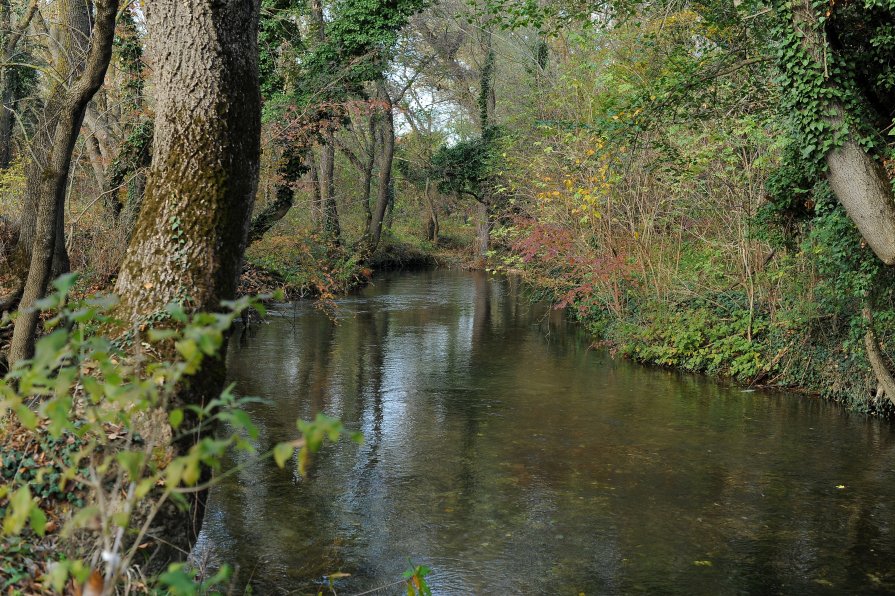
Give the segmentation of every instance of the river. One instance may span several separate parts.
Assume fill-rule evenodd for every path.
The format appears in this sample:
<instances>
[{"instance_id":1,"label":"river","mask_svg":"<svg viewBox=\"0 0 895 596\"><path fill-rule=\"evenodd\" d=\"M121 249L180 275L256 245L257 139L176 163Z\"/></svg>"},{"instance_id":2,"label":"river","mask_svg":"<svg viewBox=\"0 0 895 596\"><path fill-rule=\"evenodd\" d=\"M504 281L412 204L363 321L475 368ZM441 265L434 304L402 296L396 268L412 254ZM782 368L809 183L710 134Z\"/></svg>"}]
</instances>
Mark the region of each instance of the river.
<instances>
[{"instance_id":1,"label":"river","mask_svg":"<svg viewBox=\"0 0 895 596\"><path fill-rule=\"evenodd\" d=\"M338 301L334 320L309 302L274 308L266 322L237 333L231 342L227 365L239 393L267 399L248 408L260 430L259 450L297 436L294 420L325 412L366 435L362 446L347 441L325 447L304 479L288 463L284 471L269 462L225 479L213 491L196 555L201 561L237 564L240 582L250 582L256 594L316 594L332 573L351 574L334 580L338 595L355 594L385 586L378 594L401 594L400 575L412 563L430 566L434 594L861 593L895 591L895 435L890 424L854 414L820 400L778 392L752 392L698 377L633 365L593 349L584 333L560 313L530 302L522 285L512 278L455 270L384 276L362 292Z\"/></svg>"}]
</instances>

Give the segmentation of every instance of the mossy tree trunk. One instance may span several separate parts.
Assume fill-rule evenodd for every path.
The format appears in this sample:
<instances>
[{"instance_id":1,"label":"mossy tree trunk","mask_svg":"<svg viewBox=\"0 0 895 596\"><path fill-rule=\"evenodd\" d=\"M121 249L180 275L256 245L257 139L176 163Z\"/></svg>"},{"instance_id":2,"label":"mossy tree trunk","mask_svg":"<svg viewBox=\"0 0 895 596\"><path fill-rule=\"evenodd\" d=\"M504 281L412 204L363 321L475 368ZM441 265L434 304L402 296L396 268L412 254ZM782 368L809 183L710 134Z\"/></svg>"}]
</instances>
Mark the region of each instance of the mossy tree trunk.
<instances>
[{"instance_id":1,"label":"mossy tree trunk","mask_svg":"<svg viewBox=\"0 0 895 596\"><path fill-rule=\"evenodd\" d=\"M221 300L234 297L258 182L260 147L260 99L257 58L258 1L156 0L147 6L151 62L155 77L156 107L153 153L142 207L115 290L122 298L122 314L132 322L161 309L177 300L196 310L218 309Z\"/></svg>"},{"instance_id":2,"label":"mossy tree trunk","mask_svg":"<svg viewBox=\"0 0 895 596\"><path fill-rule=\"evenodd\" d=\"M28 273L19 273L24 282L21 291L20 314L16 320L9 356L10 365L32 354L38 317L31 307L45 294L52 274L65 266L64 228L64 205L73 149L83 121L86 106L102 85L111 56L118 0L96 0L95 24L91 27L90 7L81 0L60 1L55 5L58 21L54 37L59 44L57 64L69 77L53 87L47 104L41 114L32 144L21 233L13 263Z\"/></svg>"},{"instance_id":3,"label":"mossy tree trunk","mask_svg":"<svg viewBox=\"0 0 895 596\"><path fill-rule=\"evenodd\" d=\"M153 0L145 5L150 42L147 54L155 78L156 104L153 151L142 206L115 289L121 300L119 316L135 325L173 301L193 311L218 309L222 299L234 298L259 178L261 111L257 47L259 0ZM163 510L155 519L153 534L161 536L159 551L149 567L156 569L189 551L202 526L206 491L191 494L190 511ZM222 389L223 363L212 359L179 395L180 404L201 404ZM189 433L172 447L182 455L200 438L198 432Z\"/></svg>"}]
</instances>

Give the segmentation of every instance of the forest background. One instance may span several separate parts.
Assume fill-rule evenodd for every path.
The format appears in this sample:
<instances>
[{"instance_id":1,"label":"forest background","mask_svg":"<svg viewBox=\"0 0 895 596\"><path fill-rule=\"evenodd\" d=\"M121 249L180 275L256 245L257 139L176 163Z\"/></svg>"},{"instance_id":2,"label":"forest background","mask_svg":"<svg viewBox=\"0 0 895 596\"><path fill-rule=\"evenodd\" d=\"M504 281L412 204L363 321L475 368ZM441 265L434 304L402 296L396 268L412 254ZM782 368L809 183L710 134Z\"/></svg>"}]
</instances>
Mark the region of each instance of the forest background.
<instances>
[{"instance_id":1,"label":"forest background","mask_svg":"<svg viewBox=\"0 0 895 596\"><path fill-rule=\"evenodd\" d=\"M2 63L0 67L0 254L5 261L3 310L24 313L5 322L4 347L11 370L33 356L40 309L61 309L67 292L79 297L115 289L122 297L124 318L135 321L178 299L189 307L178 316L204 330L224 322L196 322L187 313L214 308L237 289L226 275L243 261L243 228L247 233L241 292L282 288L287 295L331 298L369 280L376 270L449 262L523 274L538 296L569 310L614 353L643 362L725 377L744 384L784 386L822 395L864 412L889 413L895 396L891 347L895 334L895 204L891 192L895 169L895 5L891 0L659 2L344 0L263 0L247 18L260 26L241 42L235 12L225 24L234 41L220 80L197 47L189 50L196 80L227 99L229 112L173 110L183 96L202 95L157 63L162 40L152 37L153 19L178 21L167 0L156 9L143 3L1 0ZM214 189L231 184L204 220L196 204L170 214L159 197L186 192L178 162L224 144L237 156L223 178L190 179ZM188 280L166 285L147 273L160 221ZM212 247L214 279L203 285L197 245ZM217 117L225 123L200 137L177 134ZM69 270L80 274L76 287L66 277L54 295L48 280ZM188 48L189 31L177 29L168 43ZM236 196L254 196L235 214L225 206ZM256 130L249 115L254 105L261 117ZM217 338L201 350L213 354Z\"/></svg>"}]
</instances>

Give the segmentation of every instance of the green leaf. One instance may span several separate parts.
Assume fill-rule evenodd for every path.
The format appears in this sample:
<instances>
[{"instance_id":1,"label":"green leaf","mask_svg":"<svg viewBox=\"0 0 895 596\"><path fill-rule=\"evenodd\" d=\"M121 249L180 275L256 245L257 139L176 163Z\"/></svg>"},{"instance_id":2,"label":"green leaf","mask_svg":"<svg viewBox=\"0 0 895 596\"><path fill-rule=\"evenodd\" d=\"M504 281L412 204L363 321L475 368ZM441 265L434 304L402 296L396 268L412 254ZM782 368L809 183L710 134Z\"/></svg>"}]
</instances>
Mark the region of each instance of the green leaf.
<instances>
[{"instance_id":1,"label":"green leaf","mask_svg":"<svg viewBox=\"0 0 895 596\"><path fill-rule=\"evenodd\" d=\"M176 330L168 329L156 329L152 328L147 333L147 338L152 342L159 342L174 338L180 334Z\"/></svg>"},{"instance_id":2,"label":"green leaf","mask_svg":"<svg viewBox=\"0 0 895 596\"><path fill-rule=\"evenodd\" d=\"M138 451L121 451L116 454L116 459L129 476L131 481L137 481L142 475L140 472L145 461L145 453Z\"/></svg>"},{"instance_id":3,"label":"green leaf","mask_svg":"<svg viewBox=\"0 0 895 596\"><path fill-rule=\"evenodd\" d=\"M3 530L6 535L16 535L20 533L29 519L32 507L34 507L30 490L26 485L20 488L9 497L9 506L3 524Z\"/></svg>"},{"instance_id":4,"label":"green leaf","mask_svg":"<svg viewBox=\"0 0 895 596\"><path fill-rule=\"evenodd\" d=\"M169 414L169 423L174 430L178 429L182 423L184 419L184 412L181 408L172 410Z\"/></svg>"},{"instance_id":5,"label":"green leaf","mask_svg":"<svg viewBox=\"0 0 895 596\"><path fill-rule=\"evenodd\" d=\"M274 459L278 467L282 469L286 463L292 456L294 452L294 446L290 443L279 443L274 448L273 453Z\"/></svg>"},{"instance_id":6,"label":"green leaf","mask_svg":"<svg viewBox=\"0 0 895 596\"><path fill-rule=\"evenodd\" d=\"M62 295L66 296L74 285L75 285L78 279L78 273L68 273L59 277L52 282L53 287Z\"/></svg>"},{"instance_id":7,"label":"green leaf","mask_svg":"<svg viewBox=\"0 0 895 596\"><path fill-rule=\"evenodd\" d=\"M159 582L168 587L169 593L181 596L190 596L198 593L196 584L193 577L186 572L183 564L173 564L169 566L168 571L159 576Z\"/></svg>"},{"instance_id":8,"label":"green leaf","mask_svg":"<svg viewBox=\"0 0 895 596\"><path fill-rule=\"evenodd\" d=\"M29 516L29 522L32 529L38 536L43 537L45 533L45 529L47 524L47 519L46 515L40 507L35 504L33 504Z\"/></svg>"}]
</instances>

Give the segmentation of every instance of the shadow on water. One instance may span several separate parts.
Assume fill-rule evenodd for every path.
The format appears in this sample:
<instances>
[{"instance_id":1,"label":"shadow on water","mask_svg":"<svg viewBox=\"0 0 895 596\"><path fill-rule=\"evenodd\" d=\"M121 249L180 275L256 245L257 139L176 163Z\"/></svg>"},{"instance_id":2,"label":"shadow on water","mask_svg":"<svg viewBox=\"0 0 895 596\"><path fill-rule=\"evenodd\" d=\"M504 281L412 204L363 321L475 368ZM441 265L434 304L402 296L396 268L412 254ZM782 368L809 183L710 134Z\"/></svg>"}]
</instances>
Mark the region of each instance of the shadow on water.
<instances>
[{"instance_id":1,"label":"shadow on water","mask_svg":"<svg viewBox=\"0 0 895 596\"><path fill-rule=\"evenodd\" d=\"M895 446L889 424L854 416L817 400L777 393L751 393L699 378L617 362L589 348L587 338L560 314L530 303L517 280L474 273L437 271L386 277L361 293L340 301L336 323L307 304L282 306L266 323L243 332L231 344L228 369L241 394L265 397L270 402L252 407L261 449L296 436L294 421L323 411L364 432L366 442L325 447L305 480L270 463L232 476L213 491L198 556L238 564L241 578L262 594L315 593L327 573L350 573L338 583L339 594L351 594L394 582L411 560L433 567L432 588L440 594L768 593L881 592L895 589Z\"/></svg>"}]
</instances>

